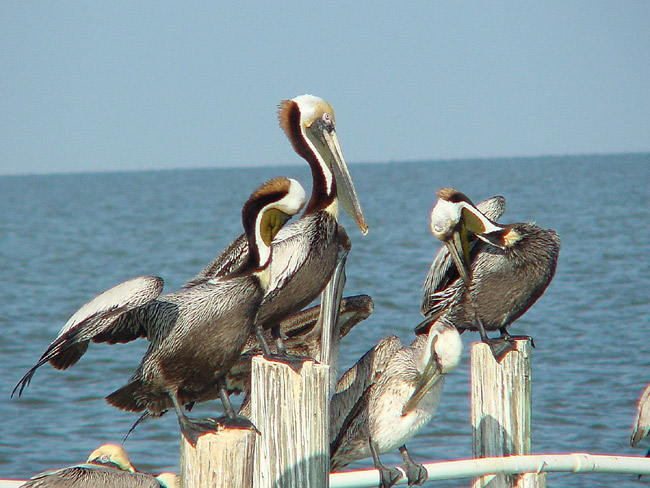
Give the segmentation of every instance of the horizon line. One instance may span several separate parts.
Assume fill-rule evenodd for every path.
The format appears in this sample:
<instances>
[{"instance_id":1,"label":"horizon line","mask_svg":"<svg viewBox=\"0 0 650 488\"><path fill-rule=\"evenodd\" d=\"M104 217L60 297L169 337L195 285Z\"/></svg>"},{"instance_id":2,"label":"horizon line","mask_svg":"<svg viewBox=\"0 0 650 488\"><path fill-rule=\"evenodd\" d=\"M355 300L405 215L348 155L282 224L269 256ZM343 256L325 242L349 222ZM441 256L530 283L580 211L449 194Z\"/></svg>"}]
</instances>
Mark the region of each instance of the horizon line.
<instances>
[{"instance_id":1,"label":"horizon line","mask_svg":"<svg viewBox=\"0 0 650 488\"><path fill-rule=\"evenodd\" d=\"M399 160L394 159L379 161L364 161L348 162L349 165L372 164L412 164L428 162L439 163L461 161L469 161L486 162L500 160L515 160L546 159L568 157L593 157L616 156L650 155L650 149L641 151L625 151L582 153L553 153L533 155L495 156L453 157L407 159ZM4 173L0 172L0 177L50 176L82 175L87 174L110 174L164 171L186 171L221 170L290 167L300 166L305 163L299 160L294 162L268 163L261 165L200 166L155 168L156 167L146 168L148 167L129 169L111 169L59 171L46 171L42 172L34 171Z\"/></svg>"}]
</instances>

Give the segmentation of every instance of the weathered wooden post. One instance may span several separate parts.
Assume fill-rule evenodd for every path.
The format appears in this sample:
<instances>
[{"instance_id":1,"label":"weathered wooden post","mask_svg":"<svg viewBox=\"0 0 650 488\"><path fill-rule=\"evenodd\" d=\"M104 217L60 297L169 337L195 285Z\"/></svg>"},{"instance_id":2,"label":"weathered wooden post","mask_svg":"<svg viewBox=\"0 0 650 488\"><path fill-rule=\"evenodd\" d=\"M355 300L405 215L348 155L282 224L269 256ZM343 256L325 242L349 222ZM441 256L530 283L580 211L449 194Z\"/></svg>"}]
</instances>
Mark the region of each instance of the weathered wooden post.
<instances>
[{"instance_id":1,"label":"weathered wooden post","mask_svg":"<svg viewBox=\"0 0 650 488\"><path fill-rule=\"evenodd\" d=\"M322 488L328 486L329 478L329 366L316 363L312 360L306 360L297 371L285 363L265 360L261 355L252 359L251 384L252 420L262 435L257 437L253 488L280 488L287 487Z\"/></svg>"},{"instance_id":2,"label":"weathered wooden post","mask_svg":"<svg viewBox=\"0 0 650 488\"><path fill-rule=\"evenodd\" d=\"M471 347L471 421L473 433L473 449L474 457L487 457L531 454L531 340L516 340L516 350L507 354L500 363L495 360L489 347L484 342L473 343ZM545 474L528 473L523 475L509 475L483 476L474 480L473 488L508 488L512 487L525 488L545 488Z\"/></svg>"},{"instance_id":3,"label":"weathered wooden post","mask_svg":"<svg viewBox=\"0 0 650 488\"><path fill-rule=\"evenodd\" d=\"M180 469L183 488L250 488L252 484L254 463L255 440L259 435L251 430L230 428L213 434L206 434L200 437L195 449L182 436Z\"/></svg>"}]
</instances>

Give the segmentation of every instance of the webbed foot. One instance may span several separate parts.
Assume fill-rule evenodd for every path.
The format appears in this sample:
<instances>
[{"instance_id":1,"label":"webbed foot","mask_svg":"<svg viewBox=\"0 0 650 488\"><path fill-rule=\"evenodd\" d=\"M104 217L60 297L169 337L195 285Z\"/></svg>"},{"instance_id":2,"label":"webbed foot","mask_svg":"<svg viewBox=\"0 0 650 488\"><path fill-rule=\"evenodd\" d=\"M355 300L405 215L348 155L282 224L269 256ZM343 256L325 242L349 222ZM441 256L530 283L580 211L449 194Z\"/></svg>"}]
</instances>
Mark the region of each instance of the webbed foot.
<instances>
[{"instance_id":1,"label":"webbed foot","mask_svg":"<svg viewBox=\"0 0 650 488\"><path fill-rule=\"evenodd\" d=\"M308 357L304 356L290 355L271 354L270 356L264 356L267 360L286 364L292 368L296 373L300 373L303 366L307 361L313 361L313 358Z\"/></svg>"},{"instance_id":2,"label":"webbed foot","mask_svg":"<svg viewBox=\"0 0 650 488\"><path fill-rule=\"evenodd\" d=\"M428 479L428 472L423 465L412 460L405 445L404 445L399 448L402 455L403 461L403 468L407 476L408 482L408 486L421 485Z\"/></svg>"},{"instance_id":3,"label":"webbed foot","mask_svg":"<svg viewBox=\"0 0 650 488\"><path fill-rule=\"evenodd\" d=\"M499 337L500 338L488 339L484 341L490 348L494 358L499 364L507 354L512 351L516 351L515 340L511 338Z\"/></svg>"},{"instance_id":4,"label":"webbed foot","mask_svg":"<svg viewBox=\"0 0 650 488\"><path fill-rule=\"evenodd\" d=\"M412 465L408 466L405 465L404 468L407 475L408 482L408 486L421 485L428 479L428 472L422 464L418 463L413 463Z\"/></svg>"},{"instance_id":5,"label":"webbed foot","mask_svg":"<svg viewBox=\"0 0 650 488\"><path fill-rule=\"evenodd\" d=\"M382 465L377 468L380 473L380 481L379 488L389 488L395 485L396 482L402 477L402 473L399 469L395 468L388 468Z\"/></svg>"},{"instance_id":6,"label":"webbed foot","mask_svg":"<svg viewBox=\"0 0 650 488\"><path fill-rule=\"evenodd\" d=\"M181 432L187 441L194 447L202 435L209 433L215 433L227 428L247 429L252 430L259 434L259 432L252 422L244 417L238 416L232 417L225 416L217 418L193 419L186 417L180 421L179 420Z\"/></svg>"}]
</instances>

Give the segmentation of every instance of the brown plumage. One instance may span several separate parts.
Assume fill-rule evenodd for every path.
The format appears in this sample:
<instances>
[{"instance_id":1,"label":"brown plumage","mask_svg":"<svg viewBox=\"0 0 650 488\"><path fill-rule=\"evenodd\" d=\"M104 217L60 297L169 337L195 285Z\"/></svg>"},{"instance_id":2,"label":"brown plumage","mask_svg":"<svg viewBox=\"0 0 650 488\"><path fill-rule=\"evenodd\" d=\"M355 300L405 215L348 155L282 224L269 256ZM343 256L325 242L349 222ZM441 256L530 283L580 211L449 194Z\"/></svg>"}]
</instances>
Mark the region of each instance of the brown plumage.
<instances>
[{"instance_id":1,"label":"brown plumage","mask_svg":"<svg viewBox=\"0 0 650 488\"><path fill-rule=\"evenodd\" d=\"M425 321L416 328L416 332L423 332L434 320L444 320L456 326L460 331L469 330L480 331L481 324L486 331L498 330L502 333L499 339L482 338L491 345L494 355L499 359L509 350L511 338L506 328L529 309L542 295L554 276L559 255L560 241L556 231L542 228L532 223L497 224L488 219L467 199L447 200L450 204L462 206L462 211L457 211L458 220L444 223L455 234L466 232L477 237L471 249L467 247L456 249L459 256L467 255L470 261L465 264L470 277L468 284L459 276L458 267L449 267L447 273L437 273L439 279L426 281L435 285L425 287L422 311L426 317ZM467 219L472 219L471 225L481 227L483 231L473 232L468 226ZM438 203L432 212L432 229L435 218ZM468 242L466 236L453 242Z\"/></svg>"}]
</instances>

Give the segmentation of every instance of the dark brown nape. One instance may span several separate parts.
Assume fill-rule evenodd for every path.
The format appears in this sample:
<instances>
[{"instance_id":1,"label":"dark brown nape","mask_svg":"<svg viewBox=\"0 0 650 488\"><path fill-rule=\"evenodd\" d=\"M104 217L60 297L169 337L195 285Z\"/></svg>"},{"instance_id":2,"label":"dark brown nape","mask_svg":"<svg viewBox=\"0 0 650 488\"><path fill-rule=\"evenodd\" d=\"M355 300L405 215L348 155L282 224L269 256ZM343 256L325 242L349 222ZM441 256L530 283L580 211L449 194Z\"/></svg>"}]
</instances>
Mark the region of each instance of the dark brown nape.
<instances>
[{"instance_id":1,"label":"dark brown nape","mask_svg":"<svg viewBox=\"0 0 650 488\"><path fill-rule=\"evenodd\" d=\"M333 200L336 195L328 196L326 192L326 184L323 177L318 159L304 139L301 129L300 123L300 110L298 104L292 100L285 100L279 105L278 118L280 126L290 141L296 153L309 163L312 175L312 193L309 201L304 211L304 215L310 214L327 207Z\"/></svg>"},{"instance_id":2,"label":"dark brown nape","mask_svg":"<svg viewBox=\"0 0 650 488\"><path fill-rule=\"evenodd\" d=\"M463 202L468 203L474 206L473 202L463 193L453 188L449 187L445 187L437 190L437 196L442 199L449 202L454 203L458 203Z\"/></svg>"},{"instance_id":3,"label":"dark brown nape","mask_svg":"<svg viewBox=\"0 0 650 488\"><path fill-rule=\"evenodd\" d=\"M252 269L259 267L259 253L255 239L255 235L256 231L255 227L256 217L261 210L267 205L273 202L278 201L288 193L291 183L288 178L282 177L278 177L266 182L253 192L242 208L242 224L248 240L249 248L249 252L246 261L232 276L245 274Z\"/></svg>"}]
</instances>

